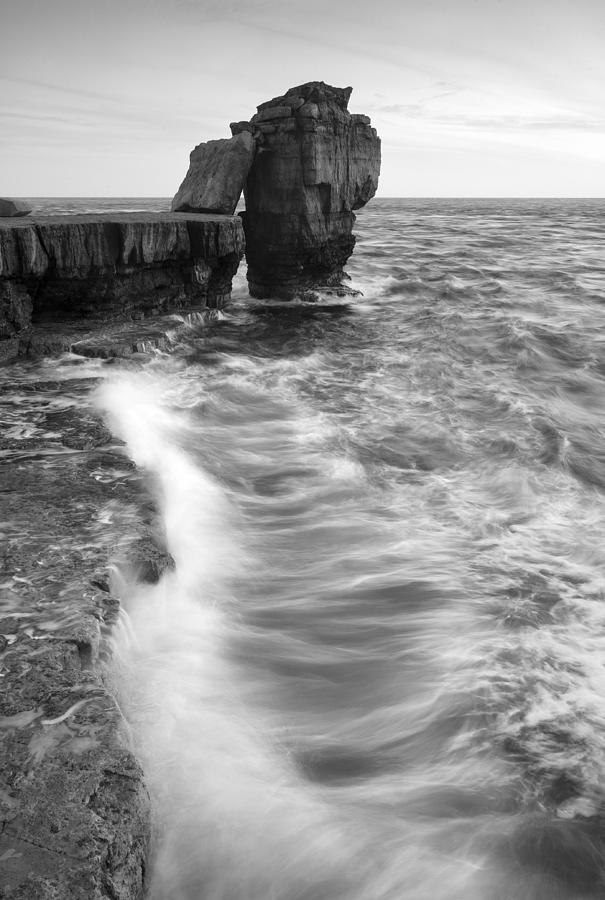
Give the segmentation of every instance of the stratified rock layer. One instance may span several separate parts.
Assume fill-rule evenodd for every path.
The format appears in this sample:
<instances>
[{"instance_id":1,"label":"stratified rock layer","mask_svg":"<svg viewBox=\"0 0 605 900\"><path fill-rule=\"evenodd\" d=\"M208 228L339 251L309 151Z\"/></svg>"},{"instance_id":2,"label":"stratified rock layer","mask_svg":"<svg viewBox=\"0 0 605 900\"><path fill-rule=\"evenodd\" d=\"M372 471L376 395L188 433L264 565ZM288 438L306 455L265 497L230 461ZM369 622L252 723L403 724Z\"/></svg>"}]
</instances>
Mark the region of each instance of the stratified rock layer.
<instances>
[{"instance_id":1,"label":"stratified rock layer","mask_svg":"<svg viewBox=\"0 0 605 900\"><path fill-rule=\"evenodd\" d=\"M244 219L249 288L252 296L290 298L308 291L325 290L345 293L343 268L353 249L355 241L352 231L355 216L353 211L364 205L376 192L380 167L380 141L367 116L351 115L347 109L351 88L339 89L320 82L313 82L288 90L286 94L260 105L250 123L234 123L231 127L235 134L251 128L259 147L245 186L246 211Z\"/></svg>"},{"instance_id":2,"label":"stratified rock layer","mask_svg":"<svg viewBox=\"0 0 605 900\"><path fill-rule=\"evenodd\" d=\"M252 133L243 131L230 139L216 140L198 144L190 154L190 166L186 176L172 202L172 210L176 212L212 212L232 215L235 210L255 155L256 146Z\"/></svg>"},{"instance_id":3,"label":"stratified rock layer","mask_svg":"<svg viewBox=\"0 0 605 900\"><path fill-rule=\"evenodd\" d=\"M106 322L159 314L180 309L220 308L230 297L232 279L244 251L244 235L240 217L170 214L107 214L103 215L38 217L0 221L0 359L16 355L29 346L32 328L53 321L86 320Z\"/></svg>"}]
</instances>

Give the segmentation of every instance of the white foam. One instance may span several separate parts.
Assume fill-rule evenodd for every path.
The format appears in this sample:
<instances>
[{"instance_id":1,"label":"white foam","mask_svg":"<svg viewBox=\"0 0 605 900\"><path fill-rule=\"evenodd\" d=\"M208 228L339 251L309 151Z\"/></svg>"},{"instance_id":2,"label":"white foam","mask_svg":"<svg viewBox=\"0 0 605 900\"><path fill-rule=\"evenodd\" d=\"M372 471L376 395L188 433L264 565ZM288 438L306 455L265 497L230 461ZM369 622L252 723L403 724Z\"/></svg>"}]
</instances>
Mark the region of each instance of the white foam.
<instances>
[{"instance_id":1,"label":"white foam","mask_svg":"<svg viewBox=\"0 0 605 900\"><path fill-rule=\"evenodd\" d=\"M186 425L187 412L162 405L168 384L149 373L126 373L108 378L97 397L135 462L149 474L163 518L167 546L177 565L154 586L130 584L117 576L114 583L126 609L115 642L120 701L132 726L136 747L145 769L157 811L159 840L150 897L156 900L200 900L267 900L311 900L318 895L340 900L391 900L402 897L402 882L410 897L443 900L479 899L472 886L477 869L465 850L468 834L456 841L456 853L435 851L436 826L401 820L395 830L379 817L373 824L355 808L301 779L281 745L274 721L257 701L258 683L242 680L226 652L229 637L238 631L238 617L232 589L256 575L240 532L241 524L223 489L176 444ZM357 470L342 462L323 478L352 479Z\"/></svg>"}]
</instances>

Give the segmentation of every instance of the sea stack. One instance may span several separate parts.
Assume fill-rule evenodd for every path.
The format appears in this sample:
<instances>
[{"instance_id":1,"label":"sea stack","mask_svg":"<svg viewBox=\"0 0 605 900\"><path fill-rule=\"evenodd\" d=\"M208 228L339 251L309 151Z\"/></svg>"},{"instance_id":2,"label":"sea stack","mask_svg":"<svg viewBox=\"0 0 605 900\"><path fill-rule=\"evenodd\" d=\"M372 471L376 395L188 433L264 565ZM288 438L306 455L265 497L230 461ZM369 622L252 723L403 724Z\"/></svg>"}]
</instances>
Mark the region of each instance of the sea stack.
<instances>
[{"instance_id":1,"label":"sea stack","mask_svg":"<svg viewBox=\"0 0 605 900\"><path fill-rule=\"evenodd\" d=\"M367 116L350 114L347 108L352 88L336 88L322 82L310 82L290 89L283 95L261 104L250 121L234 123L230 127L234 135L249 131L255 138L257 151L248 173L244 190L247 210L243 214L250 295L254 297L291 299L321 291L342 294L348 293L343 268L353 250L355 238L352 232L356 210L366 204L376 191L380 169L380 139Z\"/></svg>"}]
</instances>

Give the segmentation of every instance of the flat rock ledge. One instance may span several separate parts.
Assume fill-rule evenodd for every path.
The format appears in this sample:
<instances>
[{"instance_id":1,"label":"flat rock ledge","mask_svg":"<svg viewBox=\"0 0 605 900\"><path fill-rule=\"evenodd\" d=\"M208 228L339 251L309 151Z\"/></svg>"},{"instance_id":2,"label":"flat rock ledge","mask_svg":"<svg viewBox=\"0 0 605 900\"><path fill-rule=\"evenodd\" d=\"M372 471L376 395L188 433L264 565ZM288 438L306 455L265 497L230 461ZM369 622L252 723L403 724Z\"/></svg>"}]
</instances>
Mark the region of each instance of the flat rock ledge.
<instances>
[{"instance_id":1,"label":"flat rock ledge","mask_svg":"<svg viewBox=\"0 0 605 900\"><path fill-rule=\"evenodd\" d=\"M88 321L91 327L169 314L183 310L220 309L230 298L232 280L244 252L245 244L242 223L238 216L172 213L151 214L109 213L98 215L40 216L0 219L0 361L45 350L46 344L37 337L55 325L58 333L69 331L68 323Z\"/></svg>"},{"instance_id":2,"label":"flat rock ledge","mask_svg":"<svg viewBox=\"0 0 605 900\"><path fill-rule=\"evenodd\" d=\"M86 405L92 379L36 383L22 377L11 383L12 367L6 367L0 382L0 413L12 409L15 396L37 424L33 434L0 435L0 484L4 521L0 523L0 565L3 589L0 604L0 896L4 900L142 900L145 894L152 841L152 809L141 768L132 750L130 731L112 694L112 636L120 606L111 589L109 560L135 571L140 581L155 582L173 562L154 536L159 531L139 474L94 411Z\"/></svg>"}]
</instances>

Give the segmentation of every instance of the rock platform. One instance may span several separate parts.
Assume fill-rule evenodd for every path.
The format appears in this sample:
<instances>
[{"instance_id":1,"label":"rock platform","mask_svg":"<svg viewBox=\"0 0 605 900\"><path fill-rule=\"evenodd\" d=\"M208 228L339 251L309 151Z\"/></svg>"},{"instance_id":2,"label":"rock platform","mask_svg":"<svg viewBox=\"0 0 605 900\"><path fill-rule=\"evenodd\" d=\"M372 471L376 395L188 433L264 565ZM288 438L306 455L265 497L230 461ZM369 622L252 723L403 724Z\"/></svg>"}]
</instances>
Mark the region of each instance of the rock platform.
<instances>
[{"instance_id":1,"label":"rock platform","mask_svg":"<svg viewBox=\"0 0 605 900\"><path fill-rule=\"evenodd\" d=\"M56 369L53 364L32 368L29 363L0 366L0 806L0 899L14 900L141 900L145 893L152 832L151 804L141 769L131 749L129 729L115 700L110 679L113 635L119 613L119 599L112 593L109 560L120 563L144 581L155 581L172 561L158 543L154 511L141 486L141 479L91 405L90 392L97 380L88 371L85 357L128 358L122 365L142 366L149 351L169 345L173 333L212 317L230 296L232 281L245 247L240 217L167 213L52 216L0 219L0 361L23 355L44 356L70 351L78 355L56 379L32 380Z\"/></svg>"},{"instance_id":2,"label":"rock platform","mask_svg":"<svg viewBox=\"0 0 605 900\"><path fill-rule=\"evenodd\" d=\"M0 899L22 900L140 900L144 894L151 839L151 805L141 769L130 747L129 729L114 698L110 677L111 641L120 605L112 590L108 563L111 558L135 569L142 580L155 581L171 560L156 541L155 513L143 488L141 477L90 404L90 391L95 383L83 362L65 368L61 376L40 382L44 370L16 365L0 369L0 492L1 500L0 528Z\"/></svg>"},{"instance_id":3,"label":"rock platform","mask_svg":"<svg viewBox=\"0 0 605 900\"><path fill-rule=\"evenodd\" d=\"M172 213L109 213L99 215L31 216L20 218L0 218L0 361L37 351L37 332L54 324L60 332L66 330L66 323L89 321L91 325L163 315L183 309L214 309L222 307L230 297L232 280L244 252L245 243L241 220L238 216Z\"/></svg>"}]
</instances>

